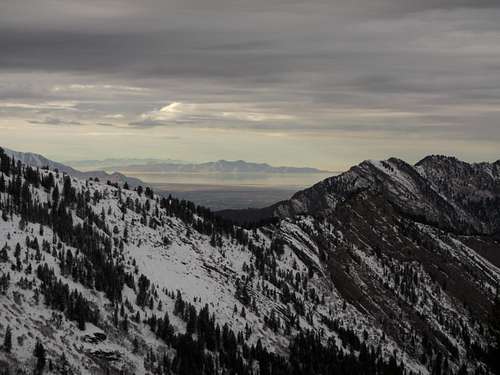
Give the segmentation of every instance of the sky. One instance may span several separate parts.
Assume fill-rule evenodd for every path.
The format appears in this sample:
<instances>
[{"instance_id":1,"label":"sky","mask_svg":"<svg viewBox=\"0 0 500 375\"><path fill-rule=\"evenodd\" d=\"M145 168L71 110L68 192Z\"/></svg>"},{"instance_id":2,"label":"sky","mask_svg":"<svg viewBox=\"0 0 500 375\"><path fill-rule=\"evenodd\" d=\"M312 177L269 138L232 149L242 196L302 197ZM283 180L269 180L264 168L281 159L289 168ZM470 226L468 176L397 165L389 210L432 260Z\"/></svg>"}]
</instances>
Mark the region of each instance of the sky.
<instances>
[{"instance_id":1,"label":"sky","mask_svg":"<svg viewBox=\"0 0 500 375\"><path fill-rule=\"evenodd\" d=\"M381 159L393 156L414 162L429 154L449 154L468 161L492 161L500 159L500 1L496 0L161 0L1 0L0 5L0 145L23 151L39 152L55 160L122 158L166 158L196 161L243 159L280 165L310 166L339 171L365 159Z\"/></svg>"}]
</instances>

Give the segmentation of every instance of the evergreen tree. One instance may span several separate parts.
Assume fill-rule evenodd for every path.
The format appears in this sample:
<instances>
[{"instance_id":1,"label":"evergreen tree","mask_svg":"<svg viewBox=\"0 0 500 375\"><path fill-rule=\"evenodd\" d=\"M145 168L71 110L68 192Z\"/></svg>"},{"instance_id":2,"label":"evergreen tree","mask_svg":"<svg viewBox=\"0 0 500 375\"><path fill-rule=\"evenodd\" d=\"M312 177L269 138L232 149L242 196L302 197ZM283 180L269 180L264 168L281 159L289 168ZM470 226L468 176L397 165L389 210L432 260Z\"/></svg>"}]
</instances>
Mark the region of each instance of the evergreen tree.
<instances>
[{"instance_id":1,"label":"evergreen tree","mask_svg":"<svg viewBox=\"0 0 500 375\"><path fill-rule=\"evenodd\" d=\"M52 201L55 207L56 206L58 205L60 195L58 185L56 184L53 189L52 196Z\"/></svg>"},{"instance_id":2,"label":"evergreen tree","mask_svg":"<svg viewBox=\"0 0 500 375\"><path fill-rule=\"evenodd\" d=\"M36 345L35 343L34 355L36 359L36 368L35 366L36 373L41 374L43 371L45 367L46 361L46 354L45 349L40 341L37 340Z\"/></svg>"},{"instance_id":3,"label":"evergreen tree","mask_svg":"<svg viewBox=\"0 0 500 375\"><path fill-rule=\"evenodd\" d=\"M12 332L10 326L8 326L6 331L4 339L3 348L5 352L10 353L12 348Z\"/></svg>"},{"instance_id":4,"label":"evergreen tree","mask_svg":"<svg viewBox=\"0 0 500 375\"><path fill-rule=\"evenodd\" d=\"M490 363L492 367L496 373L500 373L500 297L497 290L497 295L494 303L492 307L490 322L494 337L494 342L491 346L489 355L490 359Z\"/></svg>"}]
</instances>

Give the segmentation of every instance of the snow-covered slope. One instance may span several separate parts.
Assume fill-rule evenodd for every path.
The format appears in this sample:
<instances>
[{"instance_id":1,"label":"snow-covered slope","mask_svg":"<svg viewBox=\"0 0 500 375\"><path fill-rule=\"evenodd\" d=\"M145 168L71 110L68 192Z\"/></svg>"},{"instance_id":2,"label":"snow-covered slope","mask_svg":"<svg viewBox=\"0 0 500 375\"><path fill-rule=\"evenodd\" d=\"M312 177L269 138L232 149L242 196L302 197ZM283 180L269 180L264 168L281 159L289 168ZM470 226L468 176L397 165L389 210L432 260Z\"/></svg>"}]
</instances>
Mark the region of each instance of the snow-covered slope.
<instances>
[{"instance_id":1,"label":"snow-covered slope","mask_svg":"<svg viewBox=\"0 0 500 375\"><path fill-rule=\"evenodd\" d=\"M118 172L108 173L104 171L100 170L87 171L83 172L61 163L48 159L42 155L36 153L15 151L4 147L4 152L12 158L19 161L23 164L38 168L47 168L69 174L71 176L81 179L97 178L104 182L109 181L122 184L126 182L131 186L143 185L142 181L136 178L126 176Z\"/></svg>"},{"instance_id":2,"label":"snow-covered slope","mask_svg":"<svg viewBox=\"0 0 500 375\"><path fill-rule=\"evenodd\" d=\"M500 270L478 250L500 248L493 237L457 234L402 213L394 203L411 203L422 188L423 174L391 160L384 162L366 162L335 180L331 179L307 193L300 193L279 211L288 214L275 223L252 229L241 229L188 202L155 196L150 189L127 190L115 185L79 179L44 170L38 178L28 169L0 174L0 281L0 336L12 329L12 350L0 352L0 366L31 372L39 361L32 355L38 339L46 350L46 372L63 374L62 362L70 373L94 374L101 373L251 373L259 374L310 373L429 373L438 367L454 374L465 365L471 370L487 369L492 333L487 323L500 275ZM437 209L428 200L415 204L417 210Z\"/></svg>"}]
</instances>

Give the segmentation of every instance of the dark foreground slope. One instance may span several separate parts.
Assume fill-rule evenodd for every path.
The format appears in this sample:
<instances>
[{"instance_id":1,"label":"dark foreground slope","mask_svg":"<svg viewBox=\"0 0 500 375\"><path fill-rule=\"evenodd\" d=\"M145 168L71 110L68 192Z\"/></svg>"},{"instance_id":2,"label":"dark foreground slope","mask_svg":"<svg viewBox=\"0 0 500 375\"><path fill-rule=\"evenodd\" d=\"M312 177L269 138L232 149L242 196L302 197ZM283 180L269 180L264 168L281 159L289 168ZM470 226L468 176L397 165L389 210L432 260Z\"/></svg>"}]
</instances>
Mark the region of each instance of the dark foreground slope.
<instances>
[{"instance_id":1,"label":"dark foreground slope","mask_svg":"<svg viewBox=\"0 0 500 375\"><path fill-rule=\"evenodd\" d=\"M450 157L430 156L413 166L394 158L384 161L366 161L339 176L330 178L294 195L291 199L273 206L273 216L300 223L303 217L315 217L312 237L330 276L340 293L360 310L372 316L404 347L415 347L415 335L422 337L422 345L432 345L452 360L464 353L481 352L471 338L471 327L480 325L479 335L492 320L492 303L498 291L500 258L500 162L469 164ZM434 299L430 304L428 298Z\"/></svg>"},{"instance_id":2,"label":"dark foreground slope","mask_svg":"<svg viewBox=\"0 0 500 375\"><path fill-rule=\"evenodd\" d=\"M307 227L308 240L282 234L284 241L290 247L305 245L310 240L317 249L323 267L318 267L318 272L326 272L342 296L372 317L402 346L415 349L416 335L420 337L422 346L430 345L445 353L448 358L457 359L462 353L481 352L472 342L468 325L481 327L479 332L489 325L492 317L492 304L498 288L500 260L500 162L471 164L446 156L429 156L413 166L395 158L384 161L366 161L352 168L348 172L325 180L306 190L296 193L292 198L262 210L224 212L224 217L230 217L244 223L254 221L286 220L302 228Z\"/></svg>"}]
</instances>

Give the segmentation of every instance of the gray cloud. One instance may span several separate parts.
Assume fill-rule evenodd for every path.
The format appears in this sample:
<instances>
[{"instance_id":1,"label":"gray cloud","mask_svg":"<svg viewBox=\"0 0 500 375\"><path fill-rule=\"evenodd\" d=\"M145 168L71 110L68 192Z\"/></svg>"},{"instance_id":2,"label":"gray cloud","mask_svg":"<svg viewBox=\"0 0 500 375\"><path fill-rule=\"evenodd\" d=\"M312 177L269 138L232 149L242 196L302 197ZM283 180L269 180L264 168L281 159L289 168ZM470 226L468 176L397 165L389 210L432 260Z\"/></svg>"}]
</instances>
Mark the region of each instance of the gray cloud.
<instances>
[{"instance_id":1,"label":"gray cloud","mask_svg":"<svg viewBox=\"0 0 500 375\"><path fill-rule=\"evenodd\" d=\"M166 126L167 124L166 122L157 120L149 119L142 119L144 120L133 121L129 123L130 126L140 128L149 128L153 127Z\"/></svg>"},{"instance_id":2,"label":"gray cloud","mask_svg":"<svg viewBox=\"0 0 500 375\"><path fill-rule=\"evenodd\" d=\"M163 128L248 130L262 132L341 134L370 134L366 138L389 135L405 140L405 135L440 136L471 142L500 142L499 120L500 116L500 3L496 0L314 0L306 2L296 0L256 1L230 0L147 0L140 2L129 0L66 0L64 8L55 0L7 0L0 4L0 112L3 117L33 118L41 115L45 120L30 120L31 123L63 124L60 112L69 108L45 103L73 101L71 123L131 128L135 131L153 132ZM185 103L190 109L174 115L157 114L158 110L173 102Z\"/></svg>"}]
</instances>

